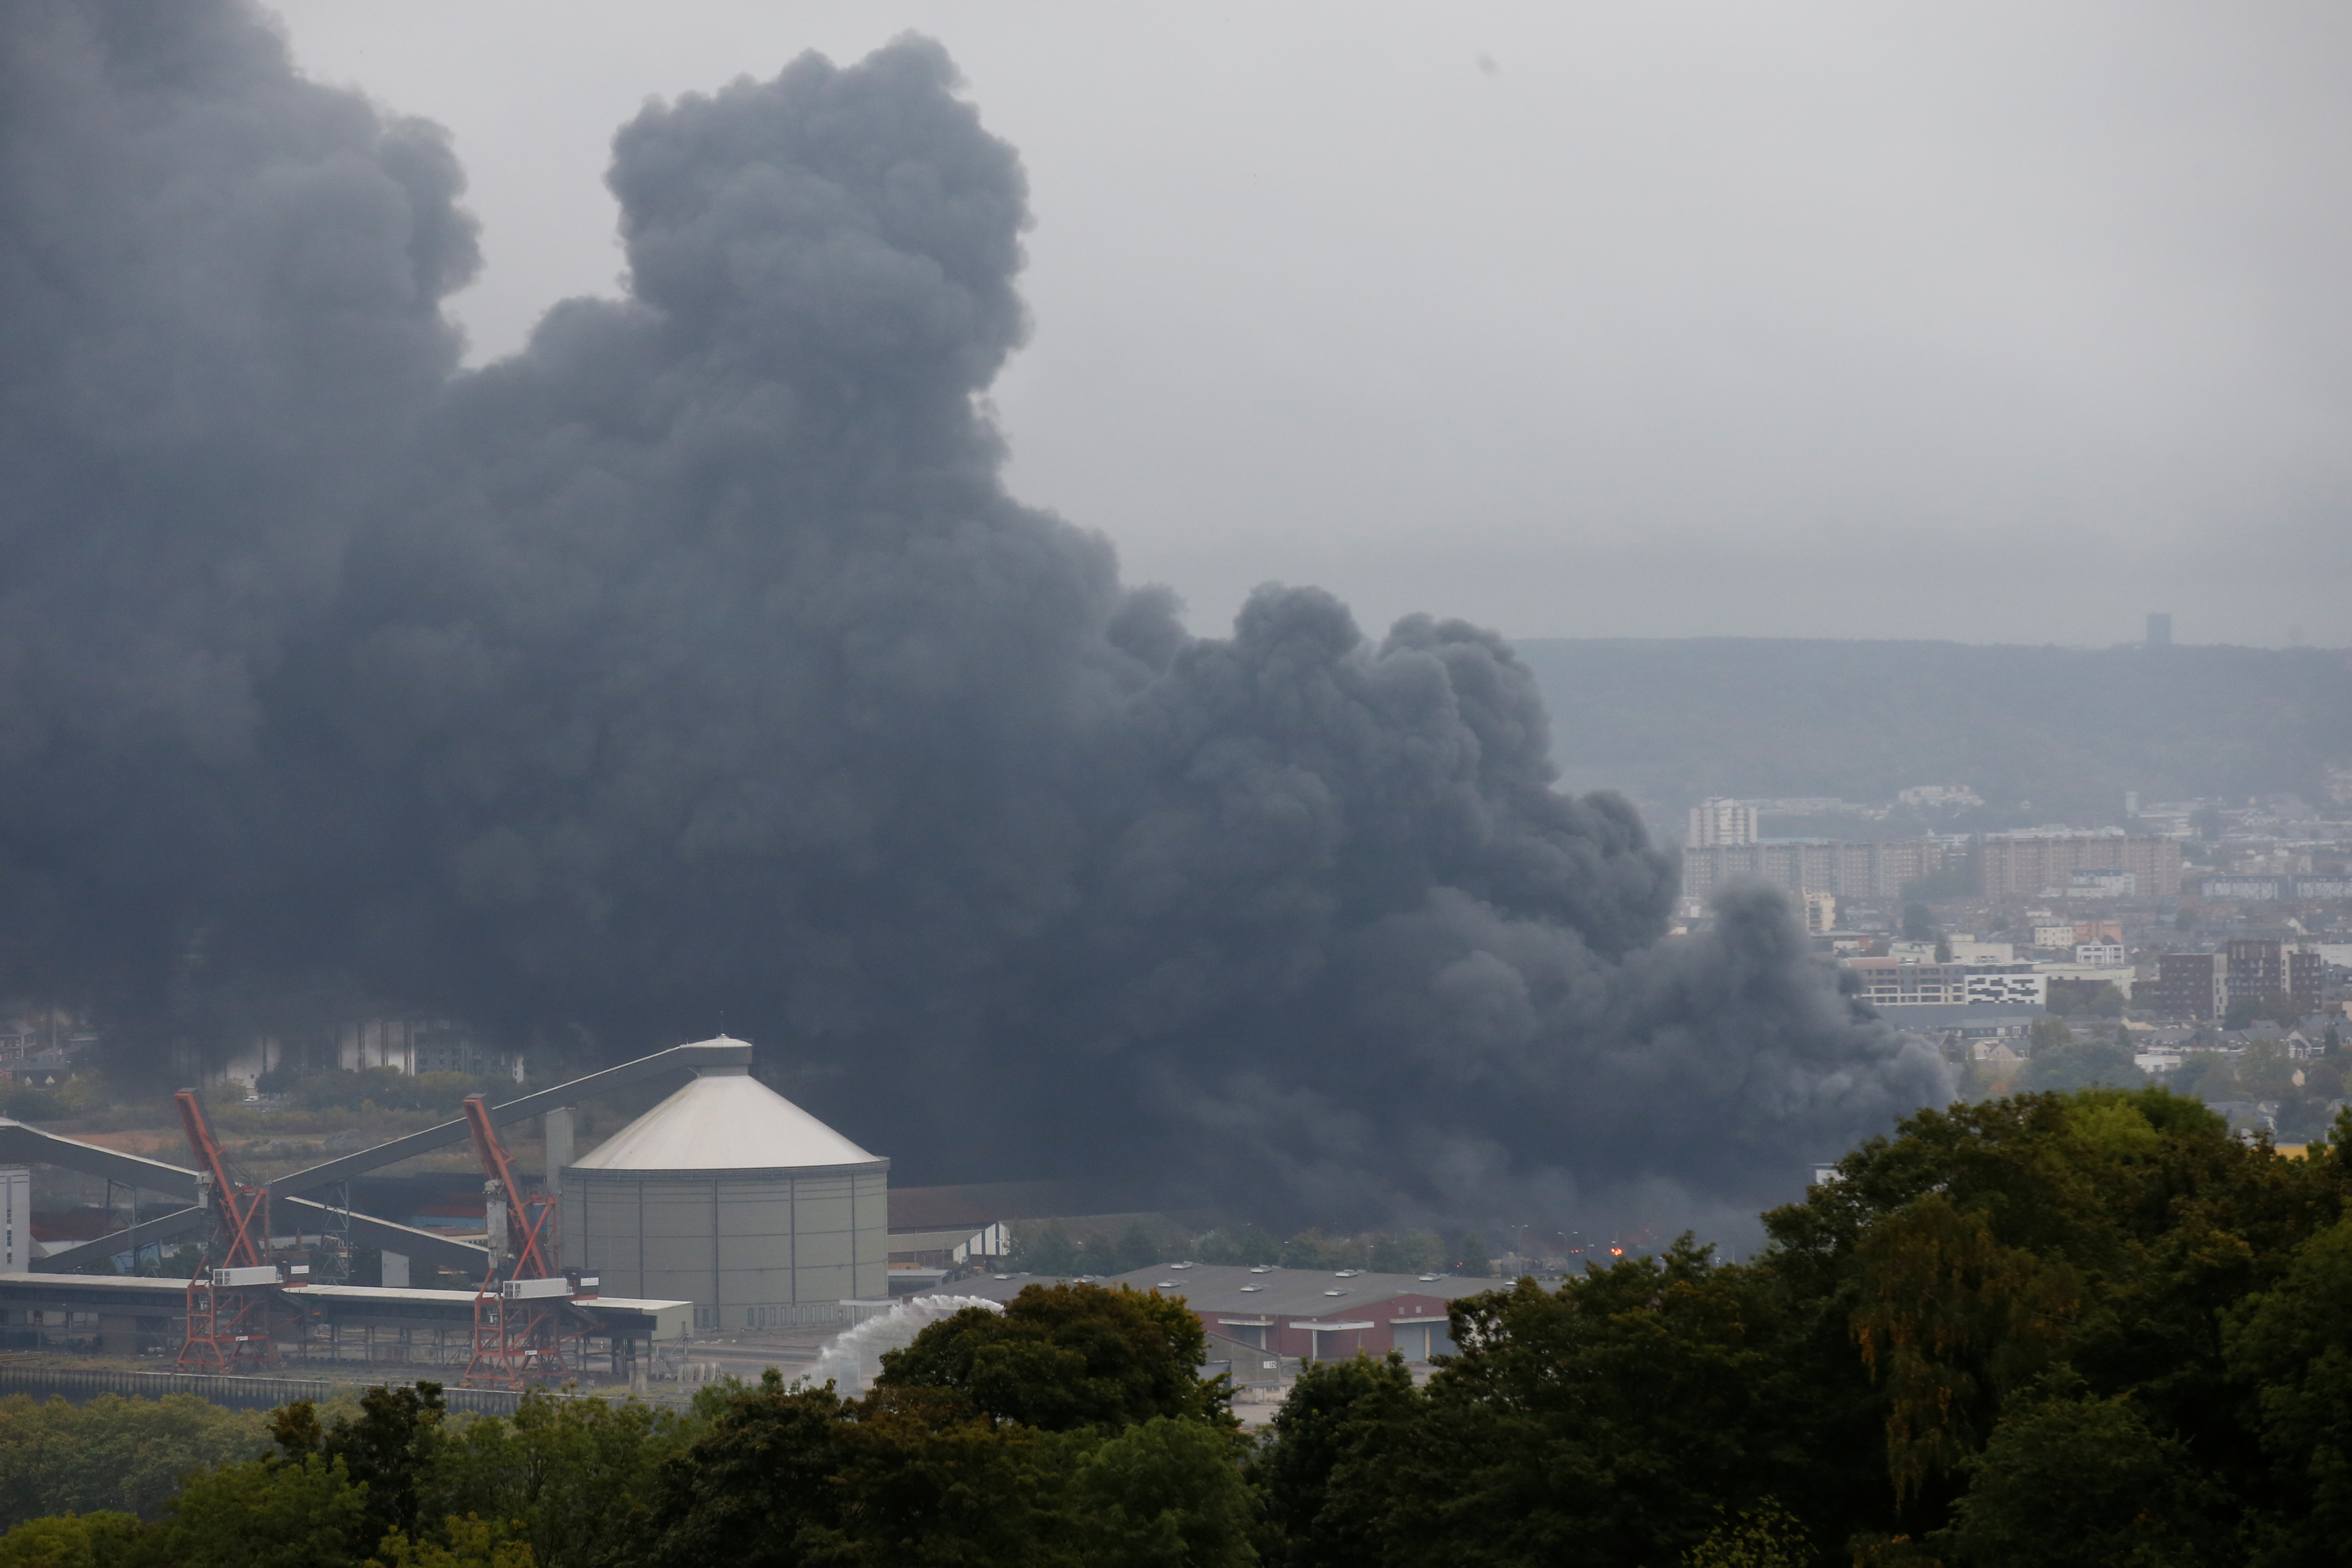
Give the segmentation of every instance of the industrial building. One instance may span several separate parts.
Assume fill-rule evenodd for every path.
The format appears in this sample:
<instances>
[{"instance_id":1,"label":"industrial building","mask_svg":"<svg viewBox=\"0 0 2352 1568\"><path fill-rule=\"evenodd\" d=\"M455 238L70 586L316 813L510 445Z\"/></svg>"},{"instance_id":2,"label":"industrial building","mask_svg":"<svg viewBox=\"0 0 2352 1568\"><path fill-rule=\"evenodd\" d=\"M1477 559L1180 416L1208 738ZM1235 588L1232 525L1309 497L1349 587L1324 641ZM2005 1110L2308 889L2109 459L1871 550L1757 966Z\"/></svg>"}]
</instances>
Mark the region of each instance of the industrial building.
<instances>
[{"instance_id":1,"label":"industrial building","mask_svg":"<svg viewBox=\"0 0 2352 1568\"><path fill-rule=\"evenodd\" d=\"M1411 1363L1454 1352L1448 1330L1450 1302L1505 1287L1509 1282L1488 1279L1179 1262L1163 1263L1114 1277L1103 1283L1180 1298L1212 1337L1271 1358L1348 1359L1360 1352L1379 1358L1396 1349ZM1027 1286L1054 1280L1017 1274L1004 1279L959 1281L956 1292L1008 1300Z\"/></svg>"},{"instance_id":2,"label":"industrial building","mask_svg":"<svg viewBox=\"0 0 2352 1568\"><path fill-rule=\"evenodd\" d=\"M700 1331L785 1326L828 1321L843 1300L884 1299L888 1294L887 1161L865 1151L749 1075L750 1047L721 1037L700 1047L709 1059L692 1081L562 1172L563 1260L627 1294L690 1299ZM741 1059L723 1059L731 1046Z\"/></svg>"},{"instance_id":3,"label":"industrial building","mask_svg":"<svg viewBox=\"0 0 2352 1568\"><path fill-rule=\"evenodd\" d=\"M220 1275L268 1275L256 1288L270 1293L263 1359L383 1361L438 1366L462 1363L479 1348L480 1323L520 1310L509 1306L486 1318L474 1292L405 1289L410 1258L454 1268L504 1295L562 1296L589 1370L607 1358L614 1375L636 1375L662 1346L700 1332L851 1321L854 1302L887 1297L887 1164L750 1077L751 1046L724 1037L680 1047L491 1107L471 1100L463 1118L254 1185L220 1173L220 1149L204 1133L210 1174L0 1120L0 1329L9 1344L78 1348L110 1354L163 1354L199 1339L188 1327L201 1291L188 1280L83 1276L72 1270L220 1231L225 1215L236 1217L241 1240L266 1252L254 1268L215 1268L211 1289L248 1288ZM562 1193L553 1231L562 1275L510 1285L499 1268L509 1227L499 1221L547 1202L499 1152L487 1247L355 1208L353 1188L386 1165L468 1139L495 1152L497 1125L543 1118L551 1168L545 1184ZM181 1205L75 1246L35 1257L29 1246L29 1163L67 1167ZM685 1070L693 1078L579 1162L571 1161L572 1105L593 1093ZM305 1283L310 1260L352 1245L378 1247L385 1259L383 1286ZM187 1113L202 1122L193 1093L182 1093Z\"/></svg>"},{"instance_id":4,"label":"industrial building","mask_svg":"<svg viewBox=\"0 0 2352 1568\"><path fill-rule=\"evenodd\" d=\"M309 1365L323 1363L450 1371L465 1368L474 1349L473 1297L467 1292L337 1285L289 1288L283 1297L295 1310L281 1360ZM172 1359L184 1329L185 1279L19 1272L0 1275L0 1347L22 1351L45 1350ZM581 1372L626 1379L635 1369L650 1368L689 1338L690 1302L600 1296L578 1304L594 1323Z\"/></svg>"}]
</instances>

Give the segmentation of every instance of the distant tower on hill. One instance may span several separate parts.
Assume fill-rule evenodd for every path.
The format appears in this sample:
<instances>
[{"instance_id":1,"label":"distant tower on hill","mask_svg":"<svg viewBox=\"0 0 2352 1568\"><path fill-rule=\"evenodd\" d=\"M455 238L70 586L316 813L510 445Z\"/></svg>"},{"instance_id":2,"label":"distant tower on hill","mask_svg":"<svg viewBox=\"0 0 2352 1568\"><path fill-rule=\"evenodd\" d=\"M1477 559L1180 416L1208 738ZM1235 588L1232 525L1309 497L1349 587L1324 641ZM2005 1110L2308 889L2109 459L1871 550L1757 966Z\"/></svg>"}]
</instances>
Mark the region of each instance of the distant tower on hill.
<instances>
[{"instance_id":1,"label":"distant tower on hill","mask_svg":"<svg viewBox=\"0 0 2352 1568\"><path fill-rule=\"evenodd\" d=\"M2172 617L2169 612L2150 612L2147 617L2146 643L2148 647L2167 647L2172 644Z\"/></svg>"}]
</instances>

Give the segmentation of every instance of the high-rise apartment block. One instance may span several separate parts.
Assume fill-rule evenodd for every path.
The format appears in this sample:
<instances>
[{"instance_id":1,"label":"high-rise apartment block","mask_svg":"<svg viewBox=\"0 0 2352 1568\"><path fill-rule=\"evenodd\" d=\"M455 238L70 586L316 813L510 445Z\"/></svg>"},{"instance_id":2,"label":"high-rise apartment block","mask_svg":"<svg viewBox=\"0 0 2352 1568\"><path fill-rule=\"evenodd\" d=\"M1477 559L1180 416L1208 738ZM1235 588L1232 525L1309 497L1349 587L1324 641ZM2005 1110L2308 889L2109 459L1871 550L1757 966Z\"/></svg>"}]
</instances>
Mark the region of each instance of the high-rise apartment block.
<instances>
[{"instance_id":1,"label":"high-rise apartment block","mask_svg":"<svg viewBox=\"0 0 2352 1568\"><path fill-rule=\"evenodd\" d=\"M2229 1001L2245 1000L2258 1002L2285 990L2286 950L2283 940L2266 938L2238 938L2224 942L2222 950L2229 961L2226 985Z\"/></svg>"},{"instance_id":2,"label":"high-rise apartment block","mask_svg":"<svg viewBox=\"0 0 2352 1568\"><path fill-rule=\"evenodd\" d=\"M1689 809L1688 846L1696 847L1735 846L1753 845L1759 839L1757 808L1734 799L1712 797Z\"/></svg>"},{"instance_id":3,"label":"high-rise apartment block","mask_svg":"<svg viewBox=\"0 0 2352 1568\"><path fill-rule=\"evenodd\" d=\"M1742 845L1685 847L1683 858L1683 891L1685 898L1703 900L1723 885L1736 881L1760 881L1795 893L1827 892L1841 898L1885 898L1898 895L1904 887L1946 868L1946 849L1933 839L1875 843L1822 840L1791 840Z\"/></svg>"},{"instance_id":4,"label":"high-rise apartment block","mask_svg":"<svg viewBox=\"0 0 2352 1568\"><path fill-rule=\"evenodd\" d=\"M2178 897L2181 891L2180 843L2168 837L2095 834L2071 837L1989 836L1974 849L1978 885L1984 897L1994 900L2066 896L2078 872L2112 872L2131 877L2132 890L2139 897Z\"/></svg>"},{"instance_id":5,"label":"high-rise apartment block","mask_svg":"<svg viewBox=\"0 0 2352 1568\"><path fill-rule=\"evenodd\" d=\"M2283 994L2290 998L2298 1016L2320 1010L2325 966L2321 953L2291 950L2284 940L2273 938L2239 938L2227 941L2222 948L2229 960L2228 1000L2261 1002Z\"/></svg>"},{"instance_id":6,"label":"high-rise apartment block","mask_svg":"<svg viewBox=\"0 0 2352 1568\"><path fill-rule=\"evenodd\" d=\"M2158 1011L2172 1017L2205 1021L2218 1018L2225 1012L2230 997L2230 959L2222 952L2205 953L2168 953L2160 955L2154 999Z\"/></svg>"}]
</instances>

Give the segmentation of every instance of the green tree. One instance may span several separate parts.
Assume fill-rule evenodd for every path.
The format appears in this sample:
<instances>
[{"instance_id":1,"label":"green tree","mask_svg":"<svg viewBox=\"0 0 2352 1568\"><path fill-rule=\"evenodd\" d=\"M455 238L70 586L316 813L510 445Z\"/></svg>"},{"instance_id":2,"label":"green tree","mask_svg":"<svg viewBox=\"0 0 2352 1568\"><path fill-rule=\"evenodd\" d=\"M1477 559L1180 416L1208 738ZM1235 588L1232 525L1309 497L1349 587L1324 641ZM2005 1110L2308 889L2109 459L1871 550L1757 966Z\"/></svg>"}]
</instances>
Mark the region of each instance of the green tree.
<instances>
[{"instance_id":1,"label":"green tree","mask_svg":"<svg viewBox=\"0 0 2352 1568\"><path fill-rule=\"evenodd\" d=\"M1221 1266L1232 1266L1243 1263L1242 1251L1238 1237L1223 1227L1216 1227L1193 1239L1192 1246L1192 1257L1202 1263Z\"/></svg>"},{"instance_id":2,"label":"green tree","mask_svg":"<svg viewBox=\"0 0 2352 1568\"><path fill-rule=\"evenodd\" d=\"M0 1536L0 1568L111 1568L130 1562L142 1533L140 1521L129 1513L103 1510L38 1518L20 1523Z\"/></svg>"},{"instance_id":3,"label":"green tree","mask_svg":"<svg viewBox=\"0 0 2352 1568\"><path fill-rule=\"evenodd\" d=\"M1062 1506L1072 1466L1097 1438L1088 1432L1057 1439L1013 1424L993 1425L953 1395L933 1388L882 1387L861 1402L843 1402L828 1389L787 1391L772 1369L759 1384L727 1400L711 1431L662 1468L663 1492L650 1522L655 1544L644 1560L668 1568L809 1568L816 1564L958 1563L971 1568L1051 1568L1081 1561L1069 1548L1070 1522Z\"/></svg>"},{"instance_id":4,"label":"green tree","mask_svg":"<svg viewBox=\"0 0 2352 1568\"><path fill-rule=\"evenodd\" d=\"M2345 1183L2333 1157L2301 1162L2242 1144L2204 1107L2153 1087L2033 1095L1911 1117L1893 1141L1874 1141L1839 1163L1843 1180L1812 1187L1804 1203L1767 1215L1770 1270L1821 1300L1851 1302L1847 1320L1880 1414L1896 1507L1878 1521L1852 1520L1851 1530L1914 1539L1952 1524L1954 1503L1971 1489L1972 1465L2020 1393L2053 1369L2069 1365L2086 1381L2086 1400L2121 1399L2157 1438L2178 1443L2203 1467L2212 1510L2225 1513L2264 1486L2244 1394L2221 1355L2219 1320L2228 1306L2280 1277L2297 1247L2338 1209ZM1832 1384L1845 1375L1824 1361L1816 1375Z\"/></svg>"},{"instance_id":5,"label":"green tree","mask_svg":"<svg viewBox=\"0 0 2352 1568\"><path fill-rule=\"evenodd\" d=\"M1328 1270L1360 1266L1364 1260L1362 1247L1351 1238L1325 1237L1319 1230L1309 1229L1297 1234L1283 1244L1278 1258L1279 1266L1288 1268Z\"/></svg>"},{"instance_id":6,"label":"green tree","mask_svg":"<svg viewBox=\"0 0 2352 1568\"><path fill-rule=\"evenodd\" d=\"M1292 1386L1251 1460L1251 1477L1264 1517L1260 1542L1263 1559L1279 1568L1349 1568L1381 1560L1370 1519L1328 1506L1332 1476L1344 1458L1364 1447L1367 1434L1381 1426L1409 1426L1418 1417L1421 1399L1401 1353L1381 1362L1362 1356L1309 1364Z\"/></svg>"},{"instance_id":7,"label":"green tree","mask_svg":"<svg viewBox=\"0 0 2352 1568\"><path fill-rule=\"evenodd\" d=\"M967 1402L973 1411L1048 1431L1126 1426L1158 1416L1230 1421L1223 1404L1231 1391L1223 1382L1202 1383L1197 1373L1207 1343L1201 1324L1178 1299L1087 1284L1026 1286L1001 1312L972 1307L925 1328L906 1349L885 1353L879 1387L941 1390Z\"/></svg>"},{"instance_id":8,"label":"green tree","mask_svg":"<svg viewBox=\"0 0 2352 1568\"><path fill-rule=\"evenodd\" d=\"M1913 900L1906 904L1902 919L1903 936L1907 940L1920 942L1933 940L1937 936L1932 910L1923 901Z\"/></svg>"},{"instance_id":9,"label":"green tree","mask_svg":"<svg viewBox=\"0 0 2352 1568\"><path fill-rule=\"evenodd\" d=\"M1241 1568L1258 1560L1250 1542L1251 1497L1238 1467L1234 1439L1223 1431L1199 1422L1156 1416L1093 1446L1077 1463L1069 1489L1069 1509L1076 1550L1089 1568Z\"/></svg>"},{"instance_id":10,"label":"green tree","mask_svg":"<svg viewBox=\"0 0 2352 1568\"><path fill-rule=\"evenodd\" d=\"M730 1400L710 1433L661 1469L661 1492L650 1524L656 1542L650 1561L675 1568L791 1568L824 1559L815 1554L839 1542L842 1507L835 1479L847 1459L839 1432L846 1418L845 1404L828 1388L787 1392L772 1368L759 1385Z\"/></svg>"},{"instance_id":11,"label":"green tree","mask_svg":"<svg viewBox=\"0 0 2352 1568\"><path fill-rule=\"evenodd\" d=\"M1349 1519L1379 1546L1379 1562L1400 1564L1573 1561L1612 1568L1675 1561L1717 1523L1717 1506L1805 1485L1810 1455L1799 1422L1809 1399L1773 1347L1775 1314L1753 1271L1720 1266L1685 1237L1659 1257L1624 1260L1547 1291L1532 1281L1453 1304L1454 1337L1463 1351L1437 1372L1402 1419L1349 1422L1318 1519Z\"/></svg>"},{"instance_id":12,"label":"green tree","mask_svg":"<svg viewBox=\"0 0 2352 1568\"><path fill-rule=\"evenodd\" d=\"M2255 1039L2241 1054L2236 1068L2236 1076L2251 1098L2261 1100L2284 1100L2296 1091L2298 1075L2307 1077L2300 1064L2289 1055L2284 1043L2273 1039Z\"/></svg>"},{"instance_id":13,"label":"green tree","mask_svg":"<svg viewBox=\"0 0 2352 1568\"><path fill-rule=\"evenodd\" d=\"M2046 1050L2074 1044L2074 1037L2072 1028L2062 1017L2045 1016L2033 1019L2028 1032L2030 1053L2038 1056Z\"/></svg>"},{"instance_id":14,"label":"green tree","mask_svg":"<svg viewBox=\"0 0 2352 1568\"><path fill-rule=\"evenodd\" d=\"M1020 1224L1013 1226L1011 1261L1017 1271L1055 1277L1078 1274L1080 1253L1077 1245L1059 1221L1047 1221L1042 1225Z\"/></svg>"},{"instance_id":15,"label":"green tree","mask_svg":"<svg viewBox=\"0 0 2352 1568\"><path fill-rule=\"evenodd\" d=\"M1990 1568L2069 1568L2084 1563L2186 1567L2242 1562L2229 1523L2179 1436L2152 1427L2129 1396L2087 1397L2082 1379L2065 1368L2049 1374L2000 1419L1982 1451L1965 1462L1971 1486L1954 1504L1954 1523L1937 1538L1955 1563Z\"/></svg>"},{"instance_id":16,"label":"green tree","mask_svg":"<svg viewBox=\"0 0 2352 1568\"><path fill-rule=\"evenodd\" d=\"M289 1459L330 1461L342 1468L365 1493L368 1549L394 1530L415 1537L421 1516L419 1485L433 1465L442 1442L446 1404L440 1384L421 1380L412 1387L373 1386L362 1395L358 1417L338 1416L323 1429L310 1402L295 1402L271 1414L270 1429L279 1449Z\"/></svg>"},{"instance_id":17,"label":"green tree","mask_svg":"<svg viewBox=\"0 0 2352 1568\"><path fill-rule=\"evenodd\" d=\"M538 1568L576 1568L637 1556L661 1486L659 1467L684 1452L704 1424L634 1400L562 1399L530 1389L510 1418L480 1417L446 1430L416 1484L421 1519L476 1518L509 1521L511 1538L527 1548Z\"/></svg>"},{"instance_id":18,"label":"green tree","mask_svg":"<svg viewBox=\"0 0 2352 1568\"><path fill-rule=\"evenodd\" d=\"M1383 1234L1373 1237L1369 1256L1370 1268L1381 1272L1419 1274L1443 1270L1445 1252L1442 1241L1434 1234L1415 1231L1398 1237Z\"/></svg>"},{"instance_id":19,"label":"green tree","mask_svg":"<svg viewBox=\"0 0 2352 1568\"><path fill-rule=\"evenodd\" d=\"M260 1414L227 1410L188 1394L134 1400L104 1394L78 1407L57 1396L42 1402L18 1393L0 1398L0 1530L45 1515L117 1510L153 1519L187 1474L257 1457L270 1446L265 1419Z\"/></svg>"},{"instance_id":20,"label":"green tree","mask_svg":"<svg viewBox=\"0 0 2352 1568\"><path fill-rule=\"evenodd\" d=\"M1134 1220L1126 1226L1115 1242L1105 1242L1088 1272L1113 1274L1148 1268L1169 1259L1169 1249L1156 1234L1141 1220Z\"/></svg>"},{"instance_id":21,"label":"green tree","mask_svg":"<svg viewBox=\"0 0 2352 1568\"><path fill-rule=\"evenodd\" d=\"M167 1507L165 1518L143 1536L133 1554L136 1563L173 1568L341 1568L361 1563L373 1548L366 1489L352 1482L341 1461L311 1458L299 1461L260 1460L192 1477Z\"/></svg>"},{"instance_id":22,"label":"green tree","mask_svg":"<svg viewBox=\"0 0 2352 1568\"><path fill-rule=\"evenodd\" d=\"M1801 1522L1772 1499L1765 1498L1751 1508L1738 1510L1709 1531L1704 1539L1683 1556L1684 1568L1809 1568L1820 1560Z\"/></svg>"},{"instance_id":23,"label":"green tree","mask_svg":"<svg viewBox=\"0 0 2352 1568\"><path fill-rule=\"evenodd\" d=\"M446 1519L437 1539L416 1542L397 1530L386 1537L366 1568L534 1568L534 1556L530 1544L517 1538L509 1529L469 1516Z\"/></svg>"},{"instance_id":24,"label":"green tree","mask_svg":"<svg viewBox=\"0 0 2352 1568\"><path fill-rule=\"evenodd\" d=\"M2352 1537L2352 1218L2345 1218L2320 1231L2300 1250L2288 1272L2271 1288L2231 1305L2225 1338L2231 1365L2256 1394L2261 1447L2270 1461L2270 1487L2254 1531L2261 1546L2256 1561L2283 1568L2340 1562L2342 1543ZM2341 1164L2341 1148L2320 1156L2326 1163Z\"/></svg>"},{"instance_id":25,"label":"green tree","mask_svg":"<svg viewBox=\"0 0 2352 1568\"><path fill-rule=\"evenodd\" d=\"M2240 996L2231 999L2226 1005L2223 1020L2223 1028L2234 1031L2247 1028L2263 1015L2262 1004L2254 998Z\"/></svg>"},{"instance_id":26,"label":"green tree","mask_svg":"<svg viewBox=\"0 0 2352 1568\"><path fill-rule=\"evenodd\" d=\"M1252 1226L1237 1236L1223 1228L1211 1230L1195 1244L1195 1255L1202 1262L1226 1266L1272 1264L1278 1260L1279 1247L1262 1227Z\"/></svg>"},{"instance_id":27,"label":"green tree","mask_svg":"<svg viewBox=\"0 0 2352 1568\"><path fill-rule=\"evenodd\" d=\"M1457 1259L1453 1271L1466 1278L1489 1278L1493 1271L1493 1256L1491 1245L1484 1234L1469 1230L1462 1236L1456 1247Z\"/></svg>"}]
</instances>

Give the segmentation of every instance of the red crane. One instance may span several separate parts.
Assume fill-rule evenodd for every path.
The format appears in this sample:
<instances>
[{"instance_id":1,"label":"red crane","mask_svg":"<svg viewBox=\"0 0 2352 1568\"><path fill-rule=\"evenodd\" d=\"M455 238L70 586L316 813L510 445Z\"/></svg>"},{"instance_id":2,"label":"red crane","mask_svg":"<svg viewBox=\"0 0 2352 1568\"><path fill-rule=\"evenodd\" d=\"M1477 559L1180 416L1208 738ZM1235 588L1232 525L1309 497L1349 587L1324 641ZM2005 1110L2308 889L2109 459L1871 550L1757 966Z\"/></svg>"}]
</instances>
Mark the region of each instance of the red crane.
<instances>
[{"instance_id":1,"label":"red crane","mask_svg":"<svg viewBox=\"0 0 2352 1568\"><path fill-rule=\"evenodd\" d=\"M198 1162L198 1205L214 1212L214 1225L202 1262L187 1288L187 1332L176 1363L180 1370L232 1370L240 1363L273 1363L277 1359L277 1327L286 1313L280 1290L285 1275L269 1258L269 1205L267 1189L232 1181L221 1146L212 1133L194 1089L181 1089L173 1095L185 1133Z\"/></svg>"},{"instance_id":2,"label":"red crane","mask_svg":"<svg viewBox=\"0 0 2352 1568\"><path fill-rule=\"evenodd\" d=\"M566 1374L565 1345L575 1345L594 1325L573 1303L576 1289L559 1267L557 1205L551 1195L522 1194L482 1096L470 1096L462 1107L485 1173L485 1210L491 1264L476 1296L473 1352L461 1385L521 1388L527 1382L561 1378Z\"/></svg>"}]
</instances>

